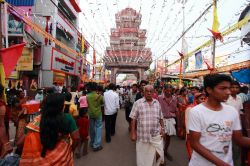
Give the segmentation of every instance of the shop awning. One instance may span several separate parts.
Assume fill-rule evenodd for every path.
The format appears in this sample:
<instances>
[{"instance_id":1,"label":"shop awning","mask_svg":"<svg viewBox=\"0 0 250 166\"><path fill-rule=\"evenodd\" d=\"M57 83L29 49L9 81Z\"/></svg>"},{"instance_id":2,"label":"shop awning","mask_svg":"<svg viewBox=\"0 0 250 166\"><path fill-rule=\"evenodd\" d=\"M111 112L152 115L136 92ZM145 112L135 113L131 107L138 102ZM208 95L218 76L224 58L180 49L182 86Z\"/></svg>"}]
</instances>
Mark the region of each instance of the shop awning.
<instances>
[{"instance_id":1,"label":"shop awning","mask_svg":"<svg viewBox=\"0 0 250 166\"><path fill-rule=\"evenodd\" d=\"M232 72L232 76L239 82L243 83L250 84L250 69L244 69L234 72Z\"/></svg>"},{"instance_id":2,"label":"shop awning","mask_svg":"<svg viewBox=\"0 0 250 166\"><path fill-rule=\"evenodd\" d=\"M76 12L79 12L77 13L81 12L81 10L79 6L75 0L69 0Z\"/></svg>"}]
</instances>

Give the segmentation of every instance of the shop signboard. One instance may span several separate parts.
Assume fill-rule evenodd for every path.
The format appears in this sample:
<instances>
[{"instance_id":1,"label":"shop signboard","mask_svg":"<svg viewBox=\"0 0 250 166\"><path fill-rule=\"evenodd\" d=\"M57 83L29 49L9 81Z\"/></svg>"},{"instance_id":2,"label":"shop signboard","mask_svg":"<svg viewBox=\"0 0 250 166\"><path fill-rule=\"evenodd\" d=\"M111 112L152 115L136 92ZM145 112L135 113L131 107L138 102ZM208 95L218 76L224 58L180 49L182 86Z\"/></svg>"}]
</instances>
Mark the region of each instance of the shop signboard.
<instances>
[{"instance_id":1,"label":"shop signboard","mask_svg":"<svg viewBox=\"0 0 250 166\"><path fill-rule=\"evenodd\" d=\"M33 49L29 48L26 48L26 46L23 50L21 57L20 57L18 62L17 65L17 70L20 71L32 71L33 69Z\"/></svg>"},{"instance_id":2,"label":"shop signboard","mask_svg":"<svg viewBox=\"0 0 250 166\"><path fill-rule=\"evenodd\" d=\"M14 16L11 14L9 14L8 25L8 34L11 35L23 35L23 23L16 20Z\"/></svg>"},{"instance_id":3,"label":"shop signboard","mask_svg":"<svg viewBox=\"0 0 250 166\"><path fill-rule=\"evenodd\" d=\"M51 66L51 70L53 70L59 72L65 73L71 75L77 75L76 72L76 62L79 62L76 59L66 54L55 48L52 48Z\"/></svg>"},{"instance_id":4,"label":"shop signboard","mask_svg":"<svg viewBox=\"0 0 250 166\"><path fill-rule=\"evenodd\" d=\"M79 76L81 75L81 67L82 69L80 61L76 60L76 75Z\"/></svg>"}]
</instances>

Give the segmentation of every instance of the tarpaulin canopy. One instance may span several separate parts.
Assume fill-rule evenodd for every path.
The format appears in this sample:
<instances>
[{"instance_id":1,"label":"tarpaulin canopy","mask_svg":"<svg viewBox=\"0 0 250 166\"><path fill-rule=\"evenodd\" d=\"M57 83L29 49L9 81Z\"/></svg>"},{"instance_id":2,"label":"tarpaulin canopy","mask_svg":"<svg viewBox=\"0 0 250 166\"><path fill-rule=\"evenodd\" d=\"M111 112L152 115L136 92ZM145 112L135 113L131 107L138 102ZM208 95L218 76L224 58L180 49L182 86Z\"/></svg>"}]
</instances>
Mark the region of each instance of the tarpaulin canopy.
<instances>
[{"instance_id":1,"label":"tarpaulin canopy","mask_svg":"<svg viewBox=\"0 0 250 166\"><path fill-rule=\"evenodd\" d=\"M233 79L234 77L238 82L243 83L250 84L250 69L244 69L234 72L232 72Z\"/></svg>"}]
</instances>

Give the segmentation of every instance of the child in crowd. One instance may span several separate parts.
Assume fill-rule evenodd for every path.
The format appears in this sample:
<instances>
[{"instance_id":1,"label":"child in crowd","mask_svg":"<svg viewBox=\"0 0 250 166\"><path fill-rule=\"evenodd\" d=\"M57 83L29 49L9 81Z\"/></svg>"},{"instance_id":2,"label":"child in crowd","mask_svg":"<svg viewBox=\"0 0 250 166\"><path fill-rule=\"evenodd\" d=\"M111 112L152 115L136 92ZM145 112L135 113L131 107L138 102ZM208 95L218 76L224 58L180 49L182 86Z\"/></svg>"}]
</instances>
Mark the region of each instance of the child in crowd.
<instances>
[{"instance_id":1,"label":"child in crowd","mask_svg":"<svg viewBox=\"0 0 250 166\"><path fill-rule=\"evenodd\" d=\"M82 91L82 96L79 98L80 108L87 110L88 106L86 95L86 92L84 91Z\"/></svg>"},{"instance_id":2,"label":"child in crowd","mask_svg":"<svg viewBox=\"0 0 250 166\"><path fill-rule=\"evenodd\" d=\"M77 153L76 154L77 158L80 158L81 154L81 149L84 145L82 153L83 152L82 156L87 154L88 139L89 121L87 115L88 105L86 96L86 92L84 91L82 91L82 95L79 99L79 101L78 101L80 105L79 112L79 117L77 121L77 123L79 130L81 140L79 145L77 149Z\"/></svg>"},{"instance_id":3,"label":"child in crowd","mask_svg":"<svg viewBox=\"0 0 250 166\"><path fill-rule=\"evenodd\" d=\"M89 129L89 120L86 114L87 112L87 107L80 107L79 112L79 118L77 120L77 125L79 129L80 138L80 142L77 148L76 157L79 158L81 157L81 151L83 145L82 155L84 156L88 154L88 150L87 152L88 146L88 141L89 137L88 133Z\"/></svg>"}]
</instances>

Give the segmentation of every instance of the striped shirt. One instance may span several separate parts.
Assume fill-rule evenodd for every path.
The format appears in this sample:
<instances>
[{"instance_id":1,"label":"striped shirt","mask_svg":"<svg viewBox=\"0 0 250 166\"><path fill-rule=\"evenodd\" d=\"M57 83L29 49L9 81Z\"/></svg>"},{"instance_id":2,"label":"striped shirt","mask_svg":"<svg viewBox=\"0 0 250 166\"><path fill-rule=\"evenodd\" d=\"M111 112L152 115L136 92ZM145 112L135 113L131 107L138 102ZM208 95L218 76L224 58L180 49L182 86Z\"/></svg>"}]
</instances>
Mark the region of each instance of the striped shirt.
<instances>
[{"instance_id":1,"label":"striped shirt","mask_svg":"<svg viewBox=\"0 0 250 166\"><path fill-rule=\"evenodd\" d=\"M153 136L160 134L161 125L160 124L160 120L164 118L163 117L161 109L159 102L155 99L149 104L145 99L146 98L142 98L137 101L134 104L130 114L130 118L135 119L137 122L137 141L144 142L150 142L150 137Z\"/></svg>"}]
</instances>

